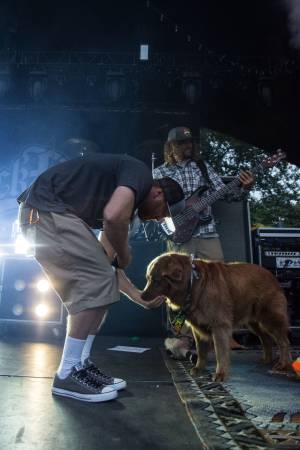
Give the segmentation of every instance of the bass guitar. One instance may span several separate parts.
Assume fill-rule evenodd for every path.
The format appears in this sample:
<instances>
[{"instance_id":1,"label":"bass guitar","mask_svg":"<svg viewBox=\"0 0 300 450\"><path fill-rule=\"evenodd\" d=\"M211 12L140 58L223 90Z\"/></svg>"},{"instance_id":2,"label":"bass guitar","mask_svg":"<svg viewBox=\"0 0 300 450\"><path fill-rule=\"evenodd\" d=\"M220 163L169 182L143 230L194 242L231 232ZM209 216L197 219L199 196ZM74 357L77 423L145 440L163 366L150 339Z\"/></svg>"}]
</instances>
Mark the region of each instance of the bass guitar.
<instances>
[{"instance_id":1,"label":"bass guitar","mask_svg":"<svg viewBox=\"0 0 300 450\"><path fill-rule=\"evenodd\" d=\"M240 184L239 176L236 176L233 180L217 191L208 192L209 187L205 186L200 188L193 193L186 201L184 210L179 214L171 218L166 218L161 221L160 224L163 230L173 242L180 244L187 242L192 238L194 231L198 225L208 223L212 220L212 216L204 216L201 214L206 208L236 189ZM253 168L252 169L252 173L254 174L266 168L272 168L280 161L286 157L286 155L280 148L276 153L264 160Z\"/></svg>"}]
</instances>

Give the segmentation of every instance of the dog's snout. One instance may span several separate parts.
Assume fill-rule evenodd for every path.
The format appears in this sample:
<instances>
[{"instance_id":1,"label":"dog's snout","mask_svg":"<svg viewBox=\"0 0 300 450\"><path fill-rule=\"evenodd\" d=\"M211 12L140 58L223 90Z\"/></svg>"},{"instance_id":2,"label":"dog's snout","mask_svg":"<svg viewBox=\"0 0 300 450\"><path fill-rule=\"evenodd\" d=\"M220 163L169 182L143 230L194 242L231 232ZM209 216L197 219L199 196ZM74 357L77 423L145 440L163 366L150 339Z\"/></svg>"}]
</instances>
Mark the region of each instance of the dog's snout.
<instances>
[{"instance_id":1,"label":"dog's snout","mask_svg":"<svg viewBox=\"0 0 300 450\"><path fill-rule=\"evenodd\" d=\"M144 289L141 294L141 296L142 300L149 301L150 301L162 294L155 284L151 281L148 281Z\"/></svg>"}]
</instances>

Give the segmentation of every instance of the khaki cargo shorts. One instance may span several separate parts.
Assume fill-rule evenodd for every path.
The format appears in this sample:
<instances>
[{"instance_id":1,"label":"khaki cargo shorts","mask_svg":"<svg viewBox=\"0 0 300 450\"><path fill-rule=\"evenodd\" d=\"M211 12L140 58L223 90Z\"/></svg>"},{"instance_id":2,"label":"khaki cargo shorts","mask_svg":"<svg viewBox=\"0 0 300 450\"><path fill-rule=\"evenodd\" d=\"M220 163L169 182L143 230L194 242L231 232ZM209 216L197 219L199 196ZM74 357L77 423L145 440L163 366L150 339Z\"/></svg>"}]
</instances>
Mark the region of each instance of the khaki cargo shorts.
<instances>
[{"instance_id":1,"label":"khaki cargo shorts","mask_svg":"<svg viewBox=\"0 0 300 450\"><path fill-rule=\"evenodd\" d=\"M38 222L33 225L21 226L22 231L26 234L26 227L36 226L35 249L35 257L42 267L49 280L70 314L74 314L92 308L109 305L118 301L120 297L116 271L112 267L100 243L89 226L82 220L72 213L66 213L60 214L56 213L39 211Z\"/></svg>"}]
</instances>

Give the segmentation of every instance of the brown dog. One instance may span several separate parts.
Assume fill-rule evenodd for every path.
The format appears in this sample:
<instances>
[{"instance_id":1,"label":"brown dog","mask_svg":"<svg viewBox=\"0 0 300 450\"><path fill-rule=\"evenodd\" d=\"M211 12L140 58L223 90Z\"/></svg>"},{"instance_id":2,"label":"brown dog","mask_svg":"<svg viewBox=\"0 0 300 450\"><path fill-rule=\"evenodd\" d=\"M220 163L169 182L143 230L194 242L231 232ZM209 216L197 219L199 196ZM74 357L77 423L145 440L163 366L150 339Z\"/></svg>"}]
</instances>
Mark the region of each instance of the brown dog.
<instances>
[{"instance_id":1,"label":"brown dog","mask_svg":"<svg viewBox=\"0 0 300 450\"><path fill-rule=\"evenodd\" d=\"M215 381L223 381L228 376L230 359L230 341L233 328L240 326L246 326L260 338L264 352L264 362L268 363L272 362L272 345L274 340L279 350L279 362L273 367L279 370L287 370L290 365L291 358L289 353L287 303L281 288L276 279L269 271L257 265L244 263L236 263L210 262L197 259L192 262L188 255L170 252L162 255L150 262L147 269L147 284L142 293L142 300L149 301L160 295L165 295L170 306L183 312L187 322L192 328L196 346L198 358L196 366L192 369L191 374L196 375L205 367L209 340L213 339L217 363Z\"/></svg>"}]
</instances>

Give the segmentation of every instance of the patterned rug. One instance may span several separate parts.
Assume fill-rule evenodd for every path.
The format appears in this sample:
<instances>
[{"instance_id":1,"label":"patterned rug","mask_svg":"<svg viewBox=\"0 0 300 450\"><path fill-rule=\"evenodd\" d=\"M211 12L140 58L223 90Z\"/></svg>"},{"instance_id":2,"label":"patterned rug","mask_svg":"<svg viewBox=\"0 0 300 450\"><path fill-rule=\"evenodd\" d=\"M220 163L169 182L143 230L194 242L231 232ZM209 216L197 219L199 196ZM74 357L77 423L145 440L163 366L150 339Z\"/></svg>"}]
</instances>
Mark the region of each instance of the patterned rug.
<instances>
[{"instance_id":1,"label":"patterned rug","mask_svg":"<svg viewBox=\"0 0 300 450\"><path fill-rule=\"evenodd\" d=\"M248 450L273 448L292 449L300 449L300 379L296 375L288 377L283 375L273 373L265 366L257 362L261 356L261 351L248 349L244 351L232 351L232 364L231 375L227 383L217 383L212 381L212 375L214 368L213 357L209 362L207 371L197 378L192 378L188 372L192 366L190 362L171 359L167 354L163 352L166 365L170 372L177 390L204 448L218 450L224 449L237 450ZM294 349L293 357L300 356L300 349Z\"/></svg>"}]
</instances>

